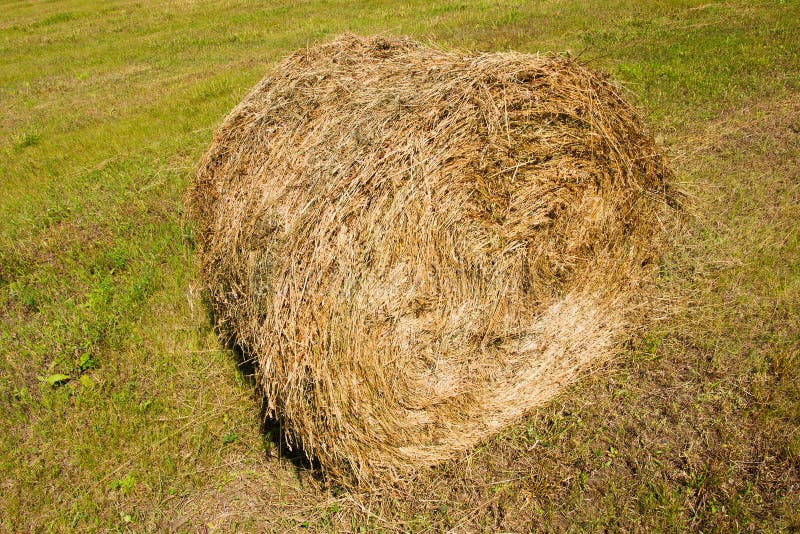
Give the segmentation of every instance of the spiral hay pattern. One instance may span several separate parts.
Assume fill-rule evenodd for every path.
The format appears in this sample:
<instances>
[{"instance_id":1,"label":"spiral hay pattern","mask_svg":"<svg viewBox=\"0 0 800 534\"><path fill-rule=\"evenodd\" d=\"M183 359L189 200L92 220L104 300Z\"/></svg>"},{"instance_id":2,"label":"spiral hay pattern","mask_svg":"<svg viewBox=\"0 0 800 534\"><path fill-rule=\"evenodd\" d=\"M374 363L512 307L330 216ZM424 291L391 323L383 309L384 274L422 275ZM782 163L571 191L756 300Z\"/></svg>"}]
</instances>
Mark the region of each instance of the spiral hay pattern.
<instances>
[{"instance_id":1,"label":"spiral hay pattern","mask_svg":"<svg viewBox=\"0 0 800 534\"><path fill-rule=\"evenodd\" d=\"M345 35L331 43L299 51L281 62L230 114L215 135L189 193L204 278L221 331L255 362L258 382L268 404L268 415L280 419L289 440L343 482L387 480L451 457L515 421L527 411L553 397L590 365L604 361L634 324L643 298L642 288L662 248L673 215L670 170L618 85L569 58L507 53L467 55L430 48L409 40Z\"/></svg>"}]
</instances>

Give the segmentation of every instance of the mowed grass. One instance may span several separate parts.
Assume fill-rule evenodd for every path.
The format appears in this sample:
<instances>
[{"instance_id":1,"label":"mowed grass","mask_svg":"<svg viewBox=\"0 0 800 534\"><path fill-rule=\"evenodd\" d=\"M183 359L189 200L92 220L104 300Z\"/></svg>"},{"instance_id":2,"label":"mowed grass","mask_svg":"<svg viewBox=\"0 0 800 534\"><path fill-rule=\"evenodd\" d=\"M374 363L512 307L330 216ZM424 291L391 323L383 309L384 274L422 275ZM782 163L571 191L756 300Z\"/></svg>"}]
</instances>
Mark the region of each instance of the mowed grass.
<instances>
[{"instance_id":1,"label":"mowed grass","mask_svg":"<svg viewBox=\"0 0 800 534\"><path fill-rule=\"evenodd\" d=\"M696 1L646 2L305 2L183 1L93 2L77 1L5 1L0 8L0 402L0 528L8 531L131 530L215 530L462 531L595 530L788 530L800 528L800 102L800 3L790 1L709 3ZM184 223L183 193L216 125L283 53L343 32L406 34L459 49L568 51L624 80L671 156L680 181L690 194L692 218L663 264L659 281L666 308L680 310L632 340L615 361L505 432L459 458L380 495L346 493L290 459L260 426L259 404L247 375L218 343L202 299L190 227Z\"/></svg>"}]
</instances>

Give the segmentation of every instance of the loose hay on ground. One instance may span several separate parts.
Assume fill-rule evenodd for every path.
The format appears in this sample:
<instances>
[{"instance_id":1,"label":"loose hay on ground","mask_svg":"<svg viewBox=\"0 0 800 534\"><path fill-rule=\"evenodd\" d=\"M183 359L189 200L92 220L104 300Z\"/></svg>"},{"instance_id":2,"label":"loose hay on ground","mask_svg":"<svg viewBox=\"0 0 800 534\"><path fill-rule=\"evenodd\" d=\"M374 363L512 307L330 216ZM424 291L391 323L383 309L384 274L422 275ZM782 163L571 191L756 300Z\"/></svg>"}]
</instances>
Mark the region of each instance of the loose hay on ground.
<instances>
[{"instance_id":1,"label":"loose hay on ground","mask_svg":"<svg viewBox=\"0 0 800 534\"><path fill-rule=\"evenodd\" d=\"M674 213L667 163L617 85L569 58L507 53L466 55L429 48L410 40L344 36L331 43L299 51L281 62L223 122L202 162L189 196L204 277L221 332L255 362L258 385L264 390L269 415L281 420L287 437L341 482L385 480L448 458L506 426L571 383L588 366L606 359L637 318L643 284L656 261Z\"/></svg>"}]
</instances>

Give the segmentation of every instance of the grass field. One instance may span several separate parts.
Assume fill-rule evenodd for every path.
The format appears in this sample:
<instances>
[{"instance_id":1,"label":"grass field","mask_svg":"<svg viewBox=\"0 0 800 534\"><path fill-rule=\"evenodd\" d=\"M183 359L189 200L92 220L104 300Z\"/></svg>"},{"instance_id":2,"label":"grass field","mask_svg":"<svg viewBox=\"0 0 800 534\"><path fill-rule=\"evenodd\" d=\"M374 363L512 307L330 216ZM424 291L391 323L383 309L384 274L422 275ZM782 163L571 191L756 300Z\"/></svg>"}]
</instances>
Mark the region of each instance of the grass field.
<instances>
[{"instance_id":1,"label":"grass field","mask_svg":"<svg viewBox=\"0 0 800 534\"><path fill-rule=\"evenodd\" d=\"M122 530L274 530L395 531L664 530L740 531L800 530L800 1L558 1L308 2L8 0L0 4L0 382L0 531ZM183 194L215 126L283 53L344 32L406 34L450 47L485 50L567 51L625 81L668 152L682 184L690 194L692 219L662 265L659 286L666 303L679 310L623 348L617 359L521 422L461 457L381 494L346 492L323 481L282 451L259 424L259 406L250 381L216 339L204 307L191 238L183 213Z\"/></svg>"}]
</instances>

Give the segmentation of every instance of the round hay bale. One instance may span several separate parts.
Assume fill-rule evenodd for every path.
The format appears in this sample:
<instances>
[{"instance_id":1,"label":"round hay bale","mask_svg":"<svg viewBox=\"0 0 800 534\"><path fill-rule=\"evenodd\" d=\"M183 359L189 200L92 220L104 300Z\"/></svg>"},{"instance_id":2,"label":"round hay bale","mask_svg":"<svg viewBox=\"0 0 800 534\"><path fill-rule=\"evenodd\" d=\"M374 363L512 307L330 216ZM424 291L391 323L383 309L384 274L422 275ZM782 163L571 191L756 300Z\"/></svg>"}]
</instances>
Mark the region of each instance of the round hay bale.
<instances>
[{"instance_id":1,"label":"round hay bale","mask_svg":"<svg viewBox=\"0 0 800 534\"><path fill-rule=\"evenodd\" d=\"M190 190L189 203L196 226L201 268L221 331L255 362L258 383L265 394L268 416L280 419L287 438L341 481L387 479L446 459L505 427L570 384L583 369L610 356L641 300L641 284L658 255L672 195L667 185L671 177L663 157L618 86L569 58L507 53L462 54L433 49L407 39L345 37L298 52L282 61L232 112L217 131Z\"/></svg>"}]
</instances>

